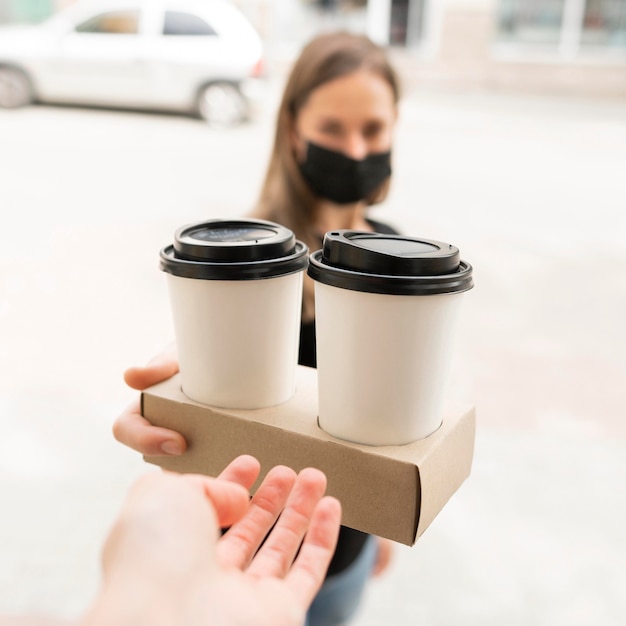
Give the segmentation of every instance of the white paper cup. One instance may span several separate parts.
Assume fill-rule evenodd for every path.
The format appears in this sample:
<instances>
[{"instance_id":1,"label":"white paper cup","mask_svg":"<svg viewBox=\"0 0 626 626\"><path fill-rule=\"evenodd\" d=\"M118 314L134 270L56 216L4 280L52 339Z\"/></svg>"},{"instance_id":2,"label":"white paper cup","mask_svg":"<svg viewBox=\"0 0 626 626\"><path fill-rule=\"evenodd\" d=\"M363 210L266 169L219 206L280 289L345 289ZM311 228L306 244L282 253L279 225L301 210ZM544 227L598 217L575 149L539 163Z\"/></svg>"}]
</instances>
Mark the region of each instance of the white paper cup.
<instances>
[{"instance_id":1,"label":"white paper cup","mask_svg":"<svg viewBox=\"0 0 626 626\"><path fill-rule=\"evenodd\" d=\"M300 324L303 272L307 264L307 248L286 228L260 220L213 220L184 227L177 231L174 245L161 250L161 267L167 274L183 392L190 398L205 404L227 408L257 409L286 402L294 394Z\"/></svg>"},{"instance_id":2,"label":"white paper cup","mask_svg":"<svg viewBox=\"0 0 626 626\"><path fill-rule=\"evenodd\" d=\"M348 231L336 231L325 236L324 249L311 254L309 273L315 281L319 420L320 427L335 437L367 445L403 445L428 436L438 429L442 422L446 385L451 365L455 335L463 292L472 287L471 266L461 261L457 249L442 242L389 235Z\"/></svg>"}]
</instances>

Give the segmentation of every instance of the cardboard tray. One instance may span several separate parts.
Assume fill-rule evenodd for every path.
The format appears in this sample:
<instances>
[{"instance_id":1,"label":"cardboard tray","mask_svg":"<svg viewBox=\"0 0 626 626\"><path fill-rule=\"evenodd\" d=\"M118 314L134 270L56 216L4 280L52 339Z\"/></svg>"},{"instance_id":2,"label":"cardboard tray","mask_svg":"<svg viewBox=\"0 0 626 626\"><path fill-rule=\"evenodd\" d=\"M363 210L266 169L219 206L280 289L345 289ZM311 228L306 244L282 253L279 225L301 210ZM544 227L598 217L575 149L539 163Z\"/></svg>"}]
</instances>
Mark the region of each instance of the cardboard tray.
<instances>
[{"instance_id":1,"label":"cardboard tray","mask_svg":"<svg viewBox=\"0 0 626 626\"><path fill-rule=\"evenodd\" d=\"M280 463L297 471L310 466L322 469L328 478L327 493L341 500L343 512L342 523L346 526L412 546L471 472L475 433L475 412L473 407L448 407L441 427L429 437L407 445L378 447L356 444L334 438L319 428L317 421L317 370L298 366L295 395L286 403L265 409L245 410L210 407L191 400L183 394L178 374L142 393L142 413L151 423L181 432L188 443L188 450L181 456L145 456L146 461L173 471L216 475L239 454L251 454L261 462L262 472L257 485L270 468Z\"/></svg>"}]
</instances>

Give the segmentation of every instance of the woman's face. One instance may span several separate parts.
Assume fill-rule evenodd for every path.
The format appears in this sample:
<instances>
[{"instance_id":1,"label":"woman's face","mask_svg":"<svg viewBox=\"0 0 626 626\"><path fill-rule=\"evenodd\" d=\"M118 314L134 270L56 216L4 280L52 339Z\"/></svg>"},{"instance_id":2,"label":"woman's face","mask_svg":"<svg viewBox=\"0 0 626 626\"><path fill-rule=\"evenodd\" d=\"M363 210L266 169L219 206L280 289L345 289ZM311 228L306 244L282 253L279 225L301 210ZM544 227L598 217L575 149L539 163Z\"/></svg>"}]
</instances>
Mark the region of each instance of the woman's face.
<instances>
[{"instance_id":1,"label":"woman's face","mask_svg":"<svg viewBox=\"0 0 626 626\"><path fill-rule=\"evenodd\" d=\"M397 115L397 111L392 88L386 80L377 74L364 70L360 70L351 74L337 78L316 88L311 94L297 115L292 141L297 160L303 161L305 157L307 141L328 149L340 152L354 159L360 160L370 154L385 152L391 150L393 130Z\"/></svg>"}]
</instances>

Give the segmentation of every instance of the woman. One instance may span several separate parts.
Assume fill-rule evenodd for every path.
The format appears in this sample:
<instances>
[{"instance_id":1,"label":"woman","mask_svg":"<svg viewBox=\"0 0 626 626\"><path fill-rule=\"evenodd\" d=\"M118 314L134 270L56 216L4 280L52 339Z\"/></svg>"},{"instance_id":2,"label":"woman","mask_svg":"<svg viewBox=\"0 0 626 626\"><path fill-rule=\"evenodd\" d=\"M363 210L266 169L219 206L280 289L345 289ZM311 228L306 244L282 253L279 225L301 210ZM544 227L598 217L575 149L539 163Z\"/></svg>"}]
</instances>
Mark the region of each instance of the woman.
<instances>
[{"instance_id":1,"label":"woman","mask_svg":"<svg viewBox=\"0 0 626 626\"><path fill-rule=\"evenodd\" d=\"M320 249L325 232L341 229L395 233L392 228L367 217L367 206L384 200L389 186L391 150L399 97L398 80L383 50L364 36L342 32L319 35L307 45L294 65L287 82L278 114L273 151L254 217L264 218L287 226L313 250ZM326 582L309 610L308 626L343 624L356 610L367 578L384 570L390 558L390 543L342 526L335 555L329 568ZM134 406L119 418L114 427L115 438L145 454L181 453L186 445L180 434L149 426ZM303 365L316 367L313 282L305 276L299 362ZM174 359L165 357L148 368L127 370L125 379L129 385L139 389L172 375L178 369Z\"/></svg>"},{"instance_id":2,"label":"woman","mask_svg":"<svg viewBox=\"0 0 626 626\"><path fill-rule=\"evenodd\" d=\"M278 114L273 151L258 205L253 215L282 224L292 229L311 251L321 248L324 233L336 229L351 229L391 233L394 229L365 217L367 206L383 200L386 196L390 180L390 156L399 96L398 80L383 51L366 37L341 32L320 35L305 47L295 64L286 85ZM315 367L314 314L313 281L305 276L300 364Z\"/></svg>"}]
</instances>

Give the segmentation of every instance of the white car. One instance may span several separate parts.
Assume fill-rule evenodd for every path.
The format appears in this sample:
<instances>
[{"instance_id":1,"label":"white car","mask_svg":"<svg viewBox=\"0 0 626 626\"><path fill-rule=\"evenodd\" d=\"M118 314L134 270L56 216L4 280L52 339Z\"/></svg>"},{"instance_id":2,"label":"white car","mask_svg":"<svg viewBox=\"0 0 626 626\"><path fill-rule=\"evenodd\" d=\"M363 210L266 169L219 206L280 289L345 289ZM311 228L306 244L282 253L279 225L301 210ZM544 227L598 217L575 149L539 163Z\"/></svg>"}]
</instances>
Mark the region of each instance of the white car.
<instances>
[{"instance_id":1,"label":"white car","mask_svg":"<svg viewBox=\"0 0 626 626\"><path fill-rule=\"evenodd\" d=\"M249 114L249 101L245 95L247 83L262 73L263 49L260 36L236 6L227 0L87 0L78 2L39 25L0 27L0 107L15 108L34 102L64 103L131 108L169 110L197 114L211 123L229 125L243 121Z\"/></svg>"}]
</instances>

